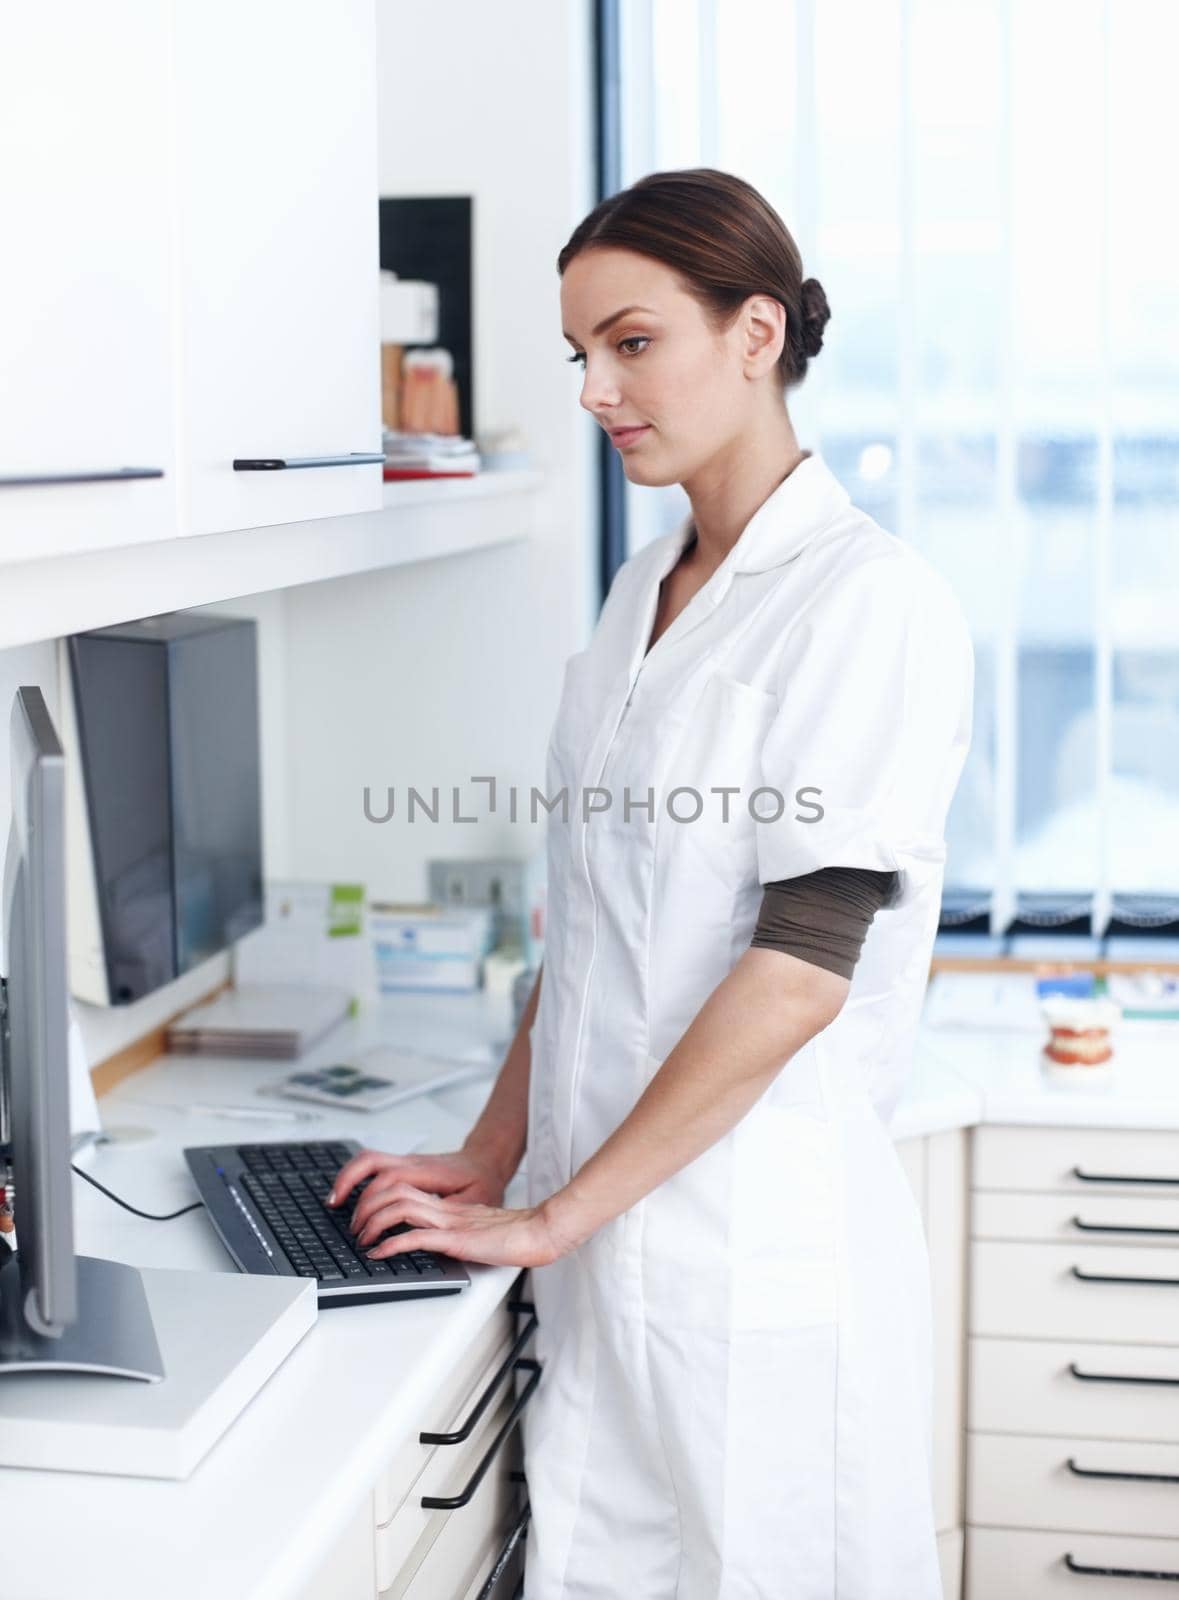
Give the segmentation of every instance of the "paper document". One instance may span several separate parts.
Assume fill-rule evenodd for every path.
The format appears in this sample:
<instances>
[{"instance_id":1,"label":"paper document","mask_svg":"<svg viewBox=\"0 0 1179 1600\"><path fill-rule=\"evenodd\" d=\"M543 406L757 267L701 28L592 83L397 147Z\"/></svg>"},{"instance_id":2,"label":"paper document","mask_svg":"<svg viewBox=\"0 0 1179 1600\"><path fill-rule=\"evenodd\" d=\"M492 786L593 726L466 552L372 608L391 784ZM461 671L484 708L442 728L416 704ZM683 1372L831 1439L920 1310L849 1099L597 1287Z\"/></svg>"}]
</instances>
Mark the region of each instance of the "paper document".
<instances>
[{"instance_id":1,"label":"paper document","mask_svg":"<svg viewBox=\"0 0 1179 1600\"><path fill-rule=\"evenodd\" d=\"M923 1012L923 1024L933 1028L969 1028L1043 1034L1047 1027L1041 1014L1035 974L1029 971L1012 973L938 972L932 977Z\"/></svg>"},{"instance_id":2,"label":"paper document","mask_svg":"<svg viewBox=\"0 0 1179 1600\"><path fill-rule=\"evenodd\" d=\"M184 1013L168 1027L167 1038L168 1050L183 1053L292 1058L301 1054L348 1015L352 996L343 987L296 984L258 984L227 990Z\"/></svg>"}]
</instances>

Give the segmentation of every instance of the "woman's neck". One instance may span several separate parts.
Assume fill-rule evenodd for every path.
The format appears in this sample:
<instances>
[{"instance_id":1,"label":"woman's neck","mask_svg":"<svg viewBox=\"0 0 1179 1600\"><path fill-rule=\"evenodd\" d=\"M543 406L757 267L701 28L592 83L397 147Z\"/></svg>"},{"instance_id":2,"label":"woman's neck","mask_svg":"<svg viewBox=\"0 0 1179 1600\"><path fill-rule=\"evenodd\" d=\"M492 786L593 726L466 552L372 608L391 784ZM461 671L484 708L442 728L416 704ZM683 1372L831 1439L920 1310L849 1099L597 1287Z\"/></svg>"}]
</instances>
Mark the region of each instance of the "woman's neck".
<instances>
[{"instance_id":1,"label":"woman's neck","mask_svg":"<svg viewBox=\"0 0 1179 1600\"><path fill-rule=\"evenodd\" d=\"M788 418L783 418L783 423L767 431L765 437L744 441L742 447L728 458L710 462L692 481L683 483L691 504L693 536L683 552L682 561L707 573L715 570L730 552L755 512L811 451L801 449Z\"/></svg>"}]
</instances>

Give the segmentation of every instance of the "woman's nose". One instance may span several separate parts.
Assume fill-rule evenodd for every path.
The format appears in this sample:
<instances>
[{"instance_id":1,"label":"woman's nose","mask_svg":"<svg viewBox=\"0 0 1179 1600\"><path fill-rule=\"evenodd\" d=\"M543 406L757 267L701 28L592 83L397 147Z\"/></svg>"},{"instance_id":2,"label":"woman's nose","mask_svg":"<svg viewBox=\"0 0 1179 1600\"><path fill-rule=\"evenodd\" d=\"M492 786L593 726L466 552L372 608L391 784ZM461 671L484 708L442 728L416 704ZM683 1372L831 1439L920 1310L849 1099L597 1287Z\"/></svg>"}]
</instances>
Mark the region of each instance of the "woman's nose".
<instances>
[{"instance_id":1,"label":"woman's nose","mask_svg":"<svg viewBox=\"0 0 1179 1600\"><path fill-rule=\"evenodd\" d=\"M599 414L617 410L620 398L617 385L610 381L602 368L594 369L587 366L580 396L580 405L600 420Z\"/></svg>"}]
</instances>

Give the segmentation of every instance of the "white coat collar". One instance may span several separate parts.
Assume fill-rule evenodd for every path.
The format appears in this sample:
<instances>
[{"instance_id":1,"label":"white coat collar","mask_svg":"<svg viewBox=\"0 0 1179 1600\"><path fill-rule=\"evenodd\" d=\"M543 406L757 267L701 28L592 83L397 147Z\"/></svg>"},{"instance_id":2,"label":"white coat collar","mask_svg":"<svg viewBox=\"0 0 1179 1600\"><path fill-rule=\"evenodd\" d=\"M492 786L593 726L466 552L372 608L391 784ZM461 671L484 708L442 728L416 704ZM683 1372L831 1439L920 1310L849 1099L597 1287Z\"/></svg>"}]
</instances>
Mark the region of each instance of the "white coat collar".
<instances>
[{"instance_id":1,"label":"white coat collar","mask_svg":"<svg viewBox=\"0 0 1179 1600\"><path fill-rule=\"evenodd\" d=\"M851 497L818 454L811 452L791 471L753 514L729 553L709 580L709 587L725 573L725 580L717 585L723 591L734 574L764 572L792 560L807 543L849 505ZM671 571L694 532L690 513L677 530L666 536L660 577Z\"/></svg>"}]
</instances>

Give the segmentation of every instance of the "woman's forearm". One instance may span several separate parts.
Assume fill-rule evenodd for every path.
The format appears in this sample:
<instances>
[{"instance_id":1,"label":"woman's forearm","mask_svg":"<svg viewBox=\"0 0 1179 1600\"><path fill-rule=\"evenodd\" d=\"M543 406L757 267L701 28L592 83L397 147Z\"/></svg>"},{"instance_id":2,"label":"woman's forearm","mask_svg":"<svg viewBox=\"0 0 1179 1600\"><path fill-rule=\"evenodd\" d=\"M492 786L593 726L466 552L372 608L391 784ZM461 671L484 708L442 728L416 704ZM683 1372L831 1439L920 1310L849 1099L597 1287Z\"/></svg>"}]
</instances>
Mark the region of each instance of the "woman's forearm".
<instances>
[{"instance_id":1,"label":"woman's forearm","mask_svg":"<svg viewBox=\"0 0 1179 1600\"><path fill-rule=\"evenodd\" d=\"M847 979L777 950L750 948L716 988L651 1080L630 1114L563 1188L545 1201L543 1209L557 1236L576 1245L704 1152L740 1121L796 1051L836 1017L850 986Z\"/></svg>"},{"instance_id":2,"label":"woman's forearm","mask_svg":"<svg viewBox=\"0 0 1179 1600\"><path fill-rule=\"evenodd\" d=\"M464 1150L476 1150L491 1157L502 1174L505 1185L511 1181L522 1159L526 1146L531 1053L528 1035L535 1019L543 971L543 961L516 1032L488 1101L463 1144Z\"/></svg>"}]
</instances>

